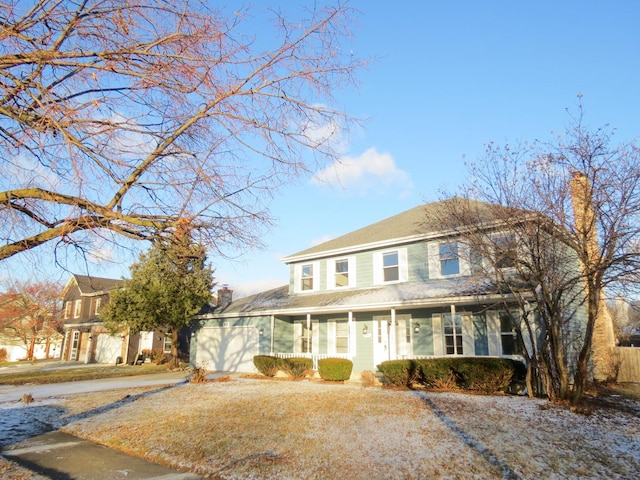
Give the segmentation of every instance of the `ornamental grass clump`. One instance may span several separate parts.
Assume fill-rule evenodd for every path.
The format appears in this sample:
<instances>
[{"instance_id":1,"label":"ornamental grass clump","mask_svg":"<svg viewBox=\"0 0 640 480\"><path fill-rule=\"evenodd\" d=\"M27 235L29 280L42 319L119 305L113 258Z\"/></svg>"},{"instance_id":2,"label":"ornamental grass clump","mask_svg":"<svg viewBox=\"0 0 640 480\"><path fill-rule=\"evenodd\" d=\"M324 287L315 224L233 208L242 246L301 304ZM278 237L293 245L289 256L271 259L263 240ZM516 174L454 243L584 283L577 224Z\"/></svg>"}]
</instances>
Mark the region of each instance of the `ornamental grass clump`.
<instances>
[{"instance_id":1,"label":"ornamental grass clump","mask_svg":"<svg viewBox=\"0 0 640 480\"><path fill-rule=\"evenodd\" d=\"M318 373L323 380L332 381L344 381L350 379L353 368L353 363L351 360L339 358L327 358L318 360Z\"/></svg>"}]
</instances>

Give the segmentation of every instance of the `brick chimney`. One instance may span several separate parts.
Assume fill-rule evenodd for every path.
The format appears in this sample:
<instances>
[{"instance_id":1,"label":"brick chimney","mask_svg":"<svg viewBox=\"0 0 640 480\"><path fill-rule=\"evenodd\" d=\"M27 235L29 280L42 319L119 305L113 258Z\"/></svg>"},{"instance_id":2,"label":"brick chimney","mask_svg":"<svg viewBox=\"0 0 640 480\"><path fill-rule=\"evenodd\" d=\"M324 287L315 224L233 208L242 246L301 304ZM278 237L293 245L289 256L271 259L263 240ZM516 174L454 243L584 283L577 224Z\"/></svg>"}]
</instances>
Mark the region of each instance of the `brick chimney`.
<instances>
[{"instance_id":1,"label":"brick chimney","mask_svg":"<svg viewBox=\"0 0 640 480\"><path fill-rule=\"evenodd\" d=\"M229 289L227 285L223 285L222 288L218 290L217 295L217 308L224 308L228 306L232 302L233 296L233 291Z\"/></svg>"},{"instance_id":2,"label":"brick chimney","mask_svg":"<svg viewBox=\"0 0 640 480\"><path fill-rule=\"evenodd\" d=\"M596 262L600 254L595 221L595 214L593 209L590 183L585 175L581 172L575 172L570 183L570 187L575 225L578 234L586 238L586 258L587 263L586 268ZM615 345L615 337L612 317L607 306L603 290L600 295L598 313L594 327L592 343L592 359L594 367L594 376L596 380L607 380L611 378L613 365L612 360L613 353L612 349Z\"/></svg>"}]
</instances>

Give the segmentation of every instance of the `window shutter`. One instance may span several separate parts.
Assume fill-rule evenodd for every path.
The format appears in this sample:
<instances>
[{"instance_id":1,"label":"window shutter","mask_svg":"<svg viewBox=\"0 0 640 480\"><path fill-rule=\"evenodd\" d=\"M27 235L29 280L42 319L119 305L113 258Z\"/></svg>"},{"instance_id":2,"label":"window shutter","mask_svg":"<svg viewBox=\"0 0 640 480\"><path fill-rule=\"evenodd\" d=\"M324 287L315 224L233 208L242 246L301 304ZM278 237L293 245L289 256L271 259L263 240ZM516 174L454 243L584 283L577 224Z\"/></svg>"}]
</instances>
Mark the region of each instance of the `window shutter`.
<instances>
[{"instance_id":1,"label":"window shutter","mask_svg":"<svg viewBox=\"0 0 640 480\"><path fill-rule=\"evenodd\" d=\"M429 279L435 279L442 278L440 266L439 245L436 241L428 244L428 257Z\"/></svg>"}]
</instances>

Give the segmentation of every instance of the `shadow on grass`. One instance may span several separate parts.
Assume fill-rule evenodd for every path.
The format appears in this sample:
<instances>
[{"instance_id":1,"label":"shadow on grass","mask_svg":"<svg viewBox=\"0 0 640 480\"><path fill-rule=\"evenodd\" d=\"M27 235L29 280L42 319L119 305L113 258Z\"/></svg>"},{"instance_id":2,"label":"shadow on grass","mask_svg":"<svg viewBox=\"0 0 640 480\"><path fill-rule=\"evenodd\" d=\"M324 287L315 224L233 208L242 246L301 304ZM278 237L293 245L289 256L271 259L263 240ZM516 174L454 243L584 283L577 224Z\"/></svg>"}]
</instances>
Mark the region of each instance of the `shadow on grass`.
<instances>
[{"instance_id":1,"label":"shadow on grass","mask_svg":"<svg viewBox=\"0 0 640 480\"><path fill-rule=\"evenodd\" d=\"M440 419L447 428L466 445L475 451L480 455L491 465L501 470L502 478L506 480L520 480L523 478L515 472L511 468L506 462L497 457L495 453L468 434L465 430L449 417L423 392L416 392L416 394L431 411L436 417Z\"/></svg>"}]
</instances>

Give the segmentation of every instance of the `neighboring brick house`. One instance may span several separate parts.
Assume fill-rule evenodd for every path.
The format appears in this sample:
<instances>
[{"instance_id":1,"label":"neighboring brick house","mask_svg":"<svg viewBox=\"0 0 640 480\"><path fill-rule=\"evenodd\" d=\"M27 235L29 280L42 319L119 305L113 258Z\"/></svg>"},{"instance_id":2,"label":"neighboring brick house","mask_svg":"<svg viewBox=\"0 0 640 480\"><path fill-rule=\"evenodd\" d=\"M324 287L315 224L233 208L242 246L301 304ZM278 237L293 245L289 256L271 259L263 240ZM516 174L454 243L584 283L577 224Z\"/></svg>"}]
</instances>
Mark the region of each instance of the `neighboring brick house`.
<instances>
[{"instance_id":1,"label":"neighboring brick house","mask_svg":"<svg viewBox=\"0 0 640 480\"><path fill-rule=\"evenodd\" d=\"M169 353L172 339L161 330L153 332L141 332L137 334L112 335L106 330L100 317L100 309L109 301L109 293L122 285L122 280L78 275L72 275L62 292L64 329L64 342L62 359L87 363L133 363L138 355L144 351L162 350Z\"/></svg>"}]
</instances>

